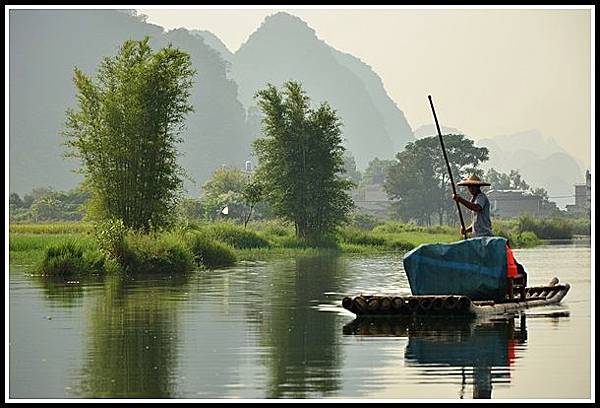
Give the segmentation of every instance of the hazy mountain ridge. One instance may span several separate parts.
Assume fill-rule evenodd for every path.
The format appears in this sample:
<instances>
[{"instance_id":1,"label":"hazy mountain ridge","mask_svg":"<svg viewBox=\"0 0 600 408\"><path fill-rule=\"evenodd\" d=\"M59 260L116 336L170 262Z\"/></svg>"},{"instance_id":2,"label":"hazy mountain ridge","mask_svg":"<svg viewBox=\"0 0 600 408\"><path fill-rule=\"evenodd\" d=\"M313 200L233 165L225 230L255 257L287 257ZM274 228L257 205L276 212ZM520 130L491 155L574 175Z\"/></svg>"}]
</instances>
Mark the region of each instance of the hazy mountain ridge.
<instances>
[{"instance_id":1,"label":"hazy mountain ridge","mask_svg":"<svg viewBox=\"0 0 600 408\"><path fill-rule=\"evenodd\" d=\"M336 50L317 38L315 31L299 18L283 13L268 17L235 56L216 35L204 30L177 29L166 32L162 27L146 23L144 16L136 16L135 11L111 10L11 10L10 15L10 133L10 191L23 194L35 187L50 186L62 190L70 189L81 181L81 176L72 172L79 164L73 159L65 160L62 132L67 108L76 108L75 89L72 78L75 65L93 77L103 56L113 56L124 41L150 36L153 49L171 44L190 53L197 73L191 99L196 111L189 115L179 163L198 184L185 183L189 191L193 195L217 166L224 164L240 165L250 156L250 142L260 135L260 117L252 107L254 92L263 87L268 77L274 83L296 78L303 82L314 103L328 101L342 116L344 137L348 139L347 145L363 168L374 157L391 158L413 135L402 112L386 93L381 80L373 70L357 58ZM275 55L281 63L274 68L280 75L266 75L264 81L250 77L248 81L232 72L244 71L245 60L269 60L277 50L291 47L294 58L287 63L285 56ZM240 101L250 104L249 115ZM260 51L258 56L250 55L253 49ZM260 72L269 71L261 65ZM242 69L235 71L234 63ZM234 76L242 86L233 81Z\"/></svg>"},{"instance_id":2,"label":"hazy mountain ridge","mask_svg":"<svg viewBox=\"0 0 600 408\"><path fill-rule=\"evenodd\" d=\"M359 167L364 168L373 157L390 158L395 154L397 146L404 146L413 136L403 114L387 95L379 78L367 65L334 49L318 38L315 31L302 20L289 14L280 12L266 18L262 24L235 53L232 66L232 76L239 85L239 99L247 107L253 106L255 92L270 83L280 87L285 81L292 79L300 81L315 105L326 101L337 110L344 125L343 132L347 147L355 157ZM388 131L393 127L397 127L393 135ZM380 98L383 93L388 101Z\"/></svg>"},{"instance_id":3,"label":"hazy mountain ridge","mask_svg":"<svg viewBox=\"0 0 600 408\"><path fill-rule=\"evenodd\" d=\"M181 29L165 33L162 27L145 23L143 19L124 12L112 10L11 10L10 15L10 181L10 192L25 193L38 186L52 186L58 189L68 189L76 186L82 178L71 171L79 165L73 160L65 160L62 133L66 108L76 108L75 87L72 81L73 70L76 65L93 78L102 57L115 55L120 45L128 39L140 40L146 35L151 37L151 45L154 50L169 44L190 52L197 73L191 99L195 109L188 117L180 162L189 175L201 184L220 164L241 164L249 154L249 142L245 121L245 111L237 99L237 85L226 77L226 63L217 51L207 45L201 38ZM197 194L197 186L186 183L192 194Z\"/></svg>"}]
</instances>

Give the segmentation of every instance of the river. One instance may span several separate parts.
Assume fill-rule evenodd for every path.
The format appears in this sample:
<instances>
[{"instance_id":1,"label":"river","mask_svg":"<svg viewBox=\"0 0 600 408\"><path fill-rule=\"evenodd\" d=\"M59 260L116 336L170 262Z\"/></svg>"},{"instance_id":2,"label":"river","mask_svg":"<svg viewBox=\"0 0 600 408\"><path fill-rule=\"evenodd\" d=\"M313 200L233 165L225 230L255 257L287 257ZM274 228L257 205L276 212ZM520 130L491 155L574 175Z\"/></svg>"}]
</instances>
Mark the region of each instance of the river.
<instances>
[{"instance_id":1,"label":"river","mask_svg":"<svg viewBox=\"0 0 600 408\"><path fill-rule=\"evenodd\" d=\"M312 256L265 262L254 262L220 270L195 272L187 276L138 276L134 279L112 277L67 281L48 280L28 275L24 266L10 265L9 397L14 398L281 398L457 399L486 398L510 399L591 398L591 247L587 245L558 244L514 251L516 258L526 267L530 285L545 284L555 275L572 287L561 305L528 310L515 318L480 321L446 319L411 323L369 323L357 326L353 314L341 308L341 299L347 295L411 293L402 266L401 255L358 256L340 255ZM539 314L549 310L568 310L569 317L544 317Z\"/></svg>"}]
</instances>

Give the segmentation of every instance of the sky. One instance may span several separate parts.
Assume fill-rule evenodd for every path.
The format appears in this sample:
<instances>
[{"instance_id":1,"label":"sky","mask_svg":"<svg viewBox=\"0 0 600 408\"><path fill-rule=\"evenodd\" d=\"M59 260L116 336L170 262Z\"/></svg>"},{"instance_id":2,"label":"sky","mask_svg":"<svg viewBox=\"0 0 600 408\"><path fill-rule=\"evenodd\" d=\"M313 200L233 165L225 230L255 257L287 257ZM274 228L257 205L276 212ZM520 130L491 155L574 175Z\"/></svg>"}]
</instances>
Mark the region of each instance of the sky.
<instances>
[{"instance_id":1,"label":"sky","mask_svg":"<svg viewBox=\"0 0 600 408\"><path fill-rule=\"evenodd\" d=\"M433 122L426 95L432 94L438 119L443 126L458 128L474 140L536 129L573 155L584 169L592 166L591 112L592 68L591 10L583 9L360 9L232 9L222 10L214 9L138 10L148 16L148 22L170 29L182 27L209 31L218 36L232 52L236 51L260 25L266 16L282 10L298 16L314 29L318 37L338 50L352 54L371 66L381 78L388 93L404 113L413 129Z\"/></svg>"}]
</instances>

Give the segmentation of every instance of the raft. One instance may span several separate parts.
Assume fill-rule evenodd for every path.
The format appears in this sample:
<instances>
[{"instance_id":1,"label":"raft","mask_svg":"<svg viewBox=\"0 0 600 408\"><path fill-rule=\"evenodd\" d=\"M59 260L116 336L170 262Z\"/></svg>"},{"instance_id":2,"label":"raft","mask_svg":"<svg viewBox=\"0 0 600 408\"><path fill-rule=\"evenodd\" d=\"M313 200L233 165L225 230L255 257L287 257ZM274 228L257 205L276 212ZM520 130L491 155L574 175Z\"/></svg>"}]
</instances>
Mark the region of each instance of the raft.
<instances>
[{"instance_id":1,"label":"raft","mask_svg":"<svg viewBox=\"0 0 600 408\"><path fill-rule=\"evenodd\" d=\"M342 307L359 316L379 316L386 317L424 315L450 315L481 316L498 315L515 312L529 308L543 306L560 303L571 287L568 283L560 284L558 278L553 278L548 285L525 288L525 298L505 299L499 301L491 300L472 300L469 296L451 295L382 296L375 295L371 296L360 295L353 298L345 297L342 301Z\"/></svg>"}]
</instances>

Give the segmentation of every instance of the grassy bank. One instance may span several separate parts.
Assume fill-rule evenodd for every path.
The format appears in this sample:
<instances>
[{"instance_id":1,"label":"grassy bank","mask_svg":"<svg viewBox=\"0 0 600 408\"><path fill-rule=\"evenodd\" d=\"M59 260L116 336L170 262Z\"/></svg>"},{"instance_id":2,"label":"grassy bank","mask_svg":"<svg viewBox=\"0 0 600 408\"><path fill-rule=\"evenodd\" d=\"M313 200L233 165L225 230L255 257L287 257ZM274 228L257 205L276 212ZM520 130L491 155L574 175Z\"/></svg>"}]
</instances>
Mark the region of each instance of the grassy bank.
<instances>
[{"instance_id":1,"label":"grassy bank","mask_svg":"<svg viewBox=\"0 0 600 408\"><path fill-rule=\"evenodd\" d=\"M231 223L189 223L179 227L170 232L147 235L125 234L119 242L119 247L110 253L117 253L121 269L132 272L143 270L147 272L157 272L177 270L186 271L199 268L211 269L231 265L239 261L256 261L329 251L365 254L390 253L402 254L421 244L454 242L460 239L457 228L446 226L421 227L416 225L388 222L369 229L347 226L339 229L334 236L323 239L318 248L296 237L293 226L279 221L250 222L247 228ZM30 265L35 269L48 272L52 265L63 271L70 271L73 267L87 265L97 273L104 273L114 265L101 260L104 246L96 240L92 225L83 223L58 223L54 224L14 224L10 226L9 250L11 263ZM527 247L536 245L542 242L532 233L519 230L517 224L507 224L497 223L494 232L510 239L513 247Z\"/></svg>"}]
</instances>

